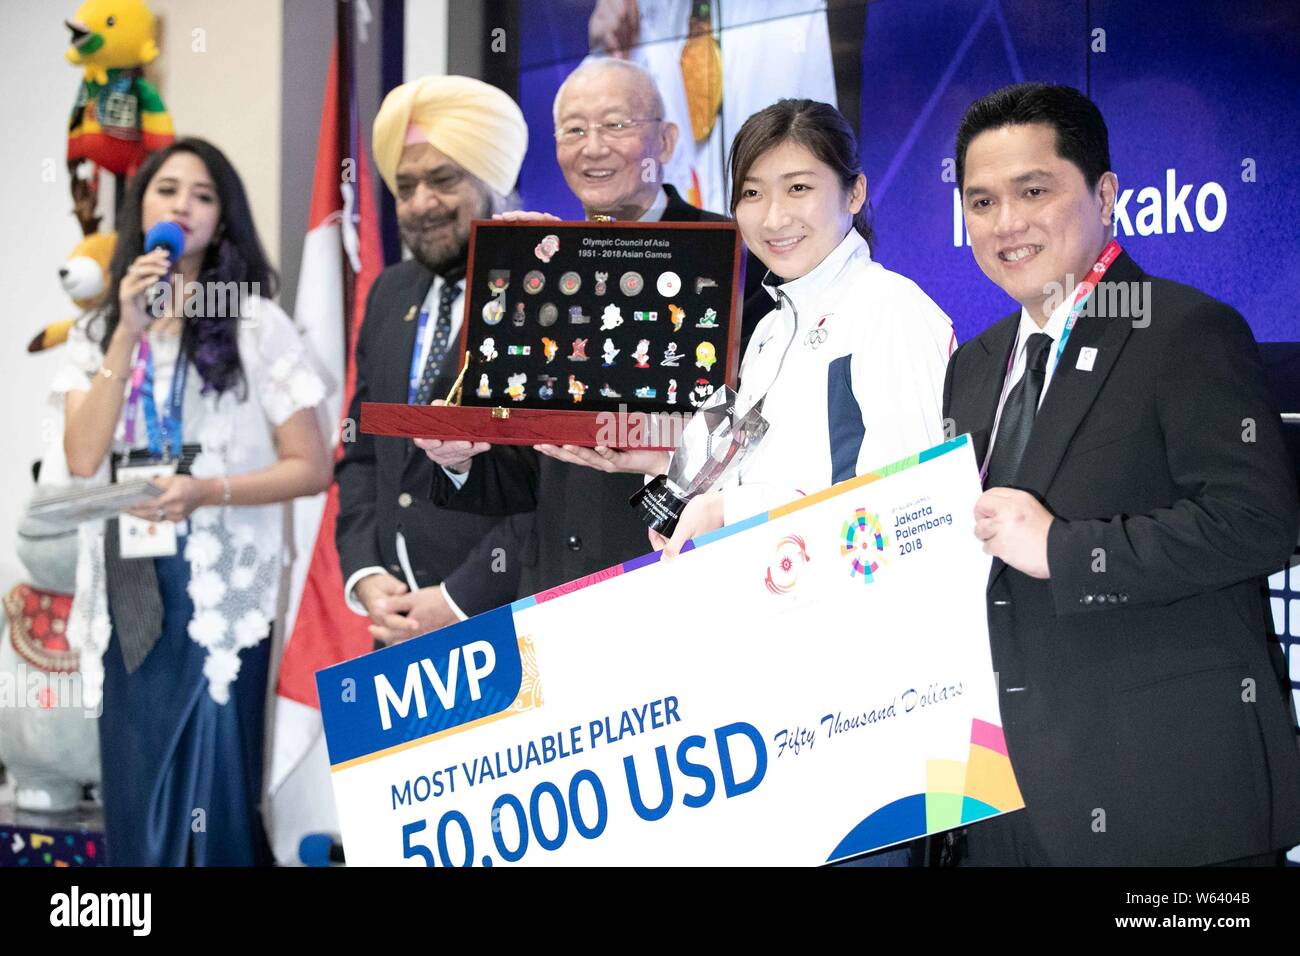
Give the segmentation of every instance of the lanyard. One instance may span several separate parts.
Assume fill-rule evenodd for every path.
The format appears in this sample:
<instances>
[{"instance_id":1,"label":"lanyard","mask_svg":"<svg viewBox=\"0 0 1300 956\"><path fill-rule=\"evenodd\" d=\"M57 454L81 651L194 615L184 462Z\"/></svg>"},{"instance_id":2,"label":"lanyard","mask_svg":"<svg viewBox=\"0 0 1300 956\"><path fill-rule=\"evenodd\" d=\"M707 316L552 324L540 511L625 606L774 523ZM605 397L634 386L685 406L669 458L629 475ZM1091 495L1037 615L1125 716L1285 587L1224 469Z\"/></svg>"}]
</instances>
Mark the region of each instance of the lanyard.
<instances>
[{"instance_id":1,"label":"lanyard","mask_svg":"<svg viewBox=\"0 0 1300 956\"><path fill-rule=\"evenodd\" d=\"M1052 371L1058 366L1073 328L1079 315L1104 274L1122 251L1118 241L1113 238L1103 250L1099 258L1076 288L1071 306L1053 360ZM985 480L990 461L997 428L1008 393L1012 385L1011 376L1019 350L1019 326L1009 356L992 432L980 472L981 484Z\"/></svg>"},{"instance_id":2,"label":"lanyard","mask_svg":"<svg viewBox=\"0 0 1300 956\"><path fill-rule=\"evenodd\" d=\"M135 443L135 424L139 414L143 412L147 433L149 452L152 457L170 461L175 447L176 457L180 457L182 446L182 416L188 365L183 349L178 356L165 414L160 419L154 393L155 369L152 352L147 337L141 341L131 378L131 390L126 417L125 438L128 445Z\"/></svg>"},{"instance_id":3,"label":"lanyard","mask_svg":"<svg viewBox=\"0 0 1300 956\"><path fill-rule=\"evenodd\" d=\"M1058 365L1078 316L1100 280L1122 250L1116 239L1112 239L1105 248L1097 261L1076 288L1074 298L1056 352L1053 364L1053 370Z\"/></svg>"},{"instance_id":4,"label":"lanyard","mask_svg":"<svg viewBox=\"0 0 1300 956\"><path fill-rule=\"evenodd\" d=\"M408 404L413 404L417 397L423 373L423 361L425 340L428 329L429 310L425 307L419 313L415 347L411 359L408 381Z\"/></svg>"}]
</instances>

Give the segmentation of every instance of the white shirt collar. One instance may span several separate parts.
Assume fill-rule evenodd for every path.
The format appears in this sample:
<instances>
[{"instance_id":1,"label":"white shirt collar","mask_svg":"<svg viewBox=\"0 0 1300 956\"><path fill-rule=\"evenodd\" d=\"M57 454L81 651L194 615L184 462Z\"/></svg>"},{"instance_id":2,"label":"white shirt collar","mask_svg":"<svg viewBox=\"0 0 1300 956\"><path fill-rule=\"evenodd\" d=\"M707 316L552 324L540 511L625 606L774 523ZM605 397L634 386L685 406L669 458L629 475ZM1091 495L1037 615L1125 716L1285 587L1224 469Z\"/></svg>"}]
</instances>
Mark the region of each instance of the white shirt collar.
<instances>
[{"instance_id":1,"label":"white shirt collar","mask_svg":"<svg viewBox=\"0 0 1300 956\"><path fill-rule=\"evenodd\" d=\"M836 281L851 262L861 259L865 264L871 261L870 246L856 229L850 228L847 234L835 248L812 270L799 278L776 284L769 284L773 277L770 270L763 282L763 286L775 301L779 302L778 289L798 308L801 302L812 300Z\"/></svg>"},{"instance_id":2,"label":"white shirt collar","mask_svg":"<svg viewBox=\"0 0 1300 956\"><path fill-rule=\"evenodd\" d=\"M1031 335L1040 332L1048 334L1052 340L1053 346L1060 342L1074 297L1072 293L1052 312L1045 326L1040 328L1026 308L1022 308L1019 326L1018 353L1023 352Z\"/></svg>"},{"instance_id":3,"label":"white shirt collar","mask_svg":"<svg viewBox=\"0 0 1300 956\"><path fill-rule=\"evenodd\" d=\"M421 308L429 310L431 316L436 315L438 298L445 281L442 276L435 273L434 279L429 288ZM463 277L455 282L458 291L458 295L463 293L465 279ZM453 325L459 310L453 309Z\"/></svg>"},{"instance_id":4,"label":"white shirt collar","mask_svg":"<svg viewBox=\"0 0 1300 956\"><path fill-rule=\"evenodd\" d=\"M657 222L661 220L667 205L667 193L662 187L657 191L656 197L651 205L638 221L645 222Z\"/></svg>"}]
</instances>

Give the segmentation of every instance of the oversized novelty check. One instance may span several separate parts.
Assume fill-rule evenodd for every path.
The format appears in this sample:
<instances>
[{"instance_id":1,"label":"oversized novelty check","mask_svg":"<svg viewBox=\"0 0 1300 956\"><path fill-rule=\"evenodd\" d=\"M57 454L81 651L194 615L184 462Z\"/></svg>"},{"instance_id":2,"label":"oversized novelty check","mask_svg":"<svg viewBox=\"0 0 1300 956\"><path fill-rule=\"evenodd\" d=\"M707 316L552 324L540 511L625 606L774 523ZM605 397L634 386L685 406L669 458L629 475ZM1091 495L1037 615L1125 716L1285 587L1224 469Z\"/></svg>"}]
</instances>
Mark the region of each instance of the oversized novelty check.
<instances>
[{"instance_id":1,"label":"oversized novelty check","mask_svg":"<svg viewBox=\"0 0 1300 956\"><path fill-rule=\"evenodd\" d=\"M969 440L966 436L707 536L670 563L653 555L318 673L318 685L346 857L352 865L665 864L819 864L1023 807L1001 730L986 624L985 591L989 562L972 533L972 509L981 489Z\"/></svg>"}]
</instances>

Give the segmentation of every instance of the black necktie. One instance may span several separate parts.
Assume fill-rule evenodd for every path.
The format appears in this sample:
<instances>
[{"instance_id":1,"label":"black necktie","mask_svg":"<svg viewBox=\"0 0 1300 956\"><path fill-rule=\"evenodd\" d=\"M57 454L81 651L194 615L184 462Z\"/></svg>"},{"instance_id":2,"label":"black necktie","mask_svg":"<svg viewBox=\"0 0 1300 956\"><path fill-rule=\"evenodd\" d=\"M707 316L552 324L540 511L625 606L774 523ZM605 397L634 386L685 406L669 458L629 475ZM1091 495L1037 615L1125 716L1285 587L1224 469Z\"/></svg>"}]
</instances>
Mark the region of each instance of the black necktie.
<instances>
[{"instance_id":1,"label":"black necktie","mask_svg":"<svg viewBox=\"0 0 1300 956\"><path fill-rule=\"evenodd\" d=\"M451 308L459 293L457 282L444 279L440 292L433 336L415 399L415 404L428 405L433 397L434 385L439 375L450 344Z\"/></svg>"},{"instance_id":2,"label":"black necktie","mask_svg":"<svg viewBox=\"0 0 1300 956\"><path fill-rule=\"evenodd\" d=\"M1035 333L1027 340L1025 371L1008 396L1001 415L985 483L986 488L1007 486L1015 477L1028 442L1044 385L1047 358L1052 339L1047 333Z\"/></svg>"}]
</instances>

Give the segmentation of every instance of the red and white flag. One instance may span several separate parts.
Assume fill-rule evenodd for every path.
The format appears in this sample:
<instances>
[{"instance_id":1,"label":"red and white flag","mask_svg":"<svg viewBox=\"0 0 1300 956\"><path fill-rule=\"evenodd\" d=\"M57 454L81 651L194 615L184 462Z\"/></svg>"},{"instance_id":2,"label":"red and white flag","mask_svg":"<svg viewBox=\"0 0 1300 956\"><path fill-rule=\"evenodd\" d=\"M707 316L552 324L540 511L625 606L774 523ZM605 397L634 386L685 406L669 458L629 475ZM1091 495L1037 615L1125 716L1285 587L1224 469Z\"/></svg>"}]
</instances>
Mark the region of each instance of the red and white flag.
<instances>
[{"instance_id":1,"label":"red and white flag","mask_svg":"<svg viewBox=\"0 0 1300 956\"><path fill-rule=\"evenodd\" d=\"M299 842L306 833L338 832L315 682L315 671L372 650L367 619L354 614L344 603L343 582L334 536L338 504L337 485L323 494L294 502L293 519L294 558L285 631L288 636L279 672L271 741L269 834L276 858L282 864L297 863ZM323 368L346 388L334 390L321 409L322 428L332 439L336 459L342 454L339 438L355 386L354 350L368 290L384 265L371 174L360 137L352 79L342 65L336 41L327 79L318 140L309 226L304 243L295 310L297 324Z\"/></svg>"}]
</instances>

